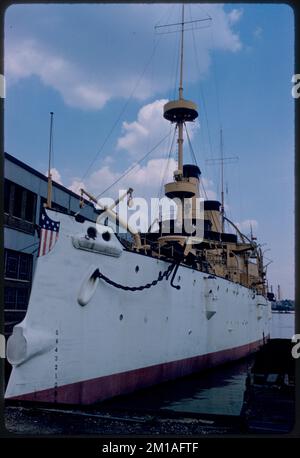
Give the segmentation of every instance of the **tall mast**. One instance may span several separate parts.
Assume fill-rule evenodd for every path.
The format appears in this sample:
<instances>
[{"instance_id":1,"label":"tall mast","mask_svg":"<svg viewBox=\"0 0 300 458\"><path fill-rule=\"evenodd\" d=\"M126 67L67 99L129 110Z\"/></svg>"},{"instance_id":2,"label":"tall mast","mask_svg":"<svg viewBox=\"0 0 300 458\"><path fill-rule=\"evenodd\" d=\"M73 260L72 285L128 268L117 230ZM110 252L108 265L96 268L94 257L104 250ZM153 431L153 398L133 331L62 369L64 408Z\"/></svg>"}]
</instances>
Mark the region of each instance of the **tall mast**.
<instances>
[{"instance_id":1,"label":"tall mast","mask_svg":"<svg viewBox=\"0 0 300 458\"><path fill-rule=\"evenodd\" d=\"M184 44L184 3L182 6L182 11L181 34L181 42L180 65L180 74L179 95L179 100L183 100L183 66ZM181 120L183 121L178 122L178 141L177 139L178 145L178 172L179 176L181 176L183 172L183 122L185 121Z\"/></svg>"},{"instance_id":2,"label":"tall mast","mask_svg":"<svg viewBox=\"0 0 300 458\"><path fill-rule=\"evenodd\" d=\"M193 20L185 22L184 5L182 5L182 9L181 22L173 24L156 26L156 28L169 27L181 27L177 30L181 32L180 52L180 69L179 92L178 99L167 102L164 106L163 117L172 123L175 123L178 130L178 136L177 140L178 146L178 159L177 170L174 171L174 181L165 185L165 195L171 199L178 198L183 202L184 198L189 198L198 194L198 185L192 180L188 179L192 177L183 176L184 171L183 160L183 127L186 122L193 122L198 116L198 112L197 105L193 102L183 98L183 74L184 52L184 40L185 24L198 23L204 21L211 20L211 17L205 19ZM200 172L199 168L196 165L195 178L199 178Z\"/></svg>"},{"instance_id":3,"label":"tall mast","mask_svg":"<svg viewBox=\"0 0 300 458\"><path fill-rule=\"evenodd\" d=\"M52 196L52 183L51 164L52 153L53 141L53 112L50 112L50 129L49 148L48 168L48 179L47 198L47 208L51 208Z\"/></svg>"},{"instance_id":4,"label":"tall mast","mask_svg":"<svg viewBox=\"0 0 300 458\"><path fill-rule=\"evenodd\" d=\"M223 147L223 136L222 127L220 130L220 142L221 166L221 221L222 233L224 233L224 166Z\"/></svg>"},{"instance_id":5,"label":"tall mast","mask_svg":"<svg viewBox=\"0 0 300 458\"><path fill-rule=\"evenodd\" d=\"M181 99L183 98L182 93L183 95L183 64L184 44L184 3L182 6L182 13L181 32L181 48L180 67L180 76L179 95L179 99Z\"/></svg>"},{"instance_id":6,"label":"tall mast","mask_svg":"<svg viewBox=\"0 0 300 458\"><path fill-rule=\"evenodd\" d=\"M158 25L154 28L159 29L167 27L181 26L180 30L181 34L180 53L180 71L179 94L178 100L174 100L169 102L164 105L164 118L172 123L176 123L178 130L178 137L177 141L178 145L178 169L174 173L174 177L176 181L181 181L183 174L183 124L186 122L193 122L198 116L197 105L191 101L185 100L183 97L183 72L184 50L184 38L185 24L193 24L211 20L210 15L206 18L187 21L185 23L184 8L184 3L182 6L182 13L181 22L170 24ZM174 193L169 192L171 198Z\"/></svg>"}]
</instances>

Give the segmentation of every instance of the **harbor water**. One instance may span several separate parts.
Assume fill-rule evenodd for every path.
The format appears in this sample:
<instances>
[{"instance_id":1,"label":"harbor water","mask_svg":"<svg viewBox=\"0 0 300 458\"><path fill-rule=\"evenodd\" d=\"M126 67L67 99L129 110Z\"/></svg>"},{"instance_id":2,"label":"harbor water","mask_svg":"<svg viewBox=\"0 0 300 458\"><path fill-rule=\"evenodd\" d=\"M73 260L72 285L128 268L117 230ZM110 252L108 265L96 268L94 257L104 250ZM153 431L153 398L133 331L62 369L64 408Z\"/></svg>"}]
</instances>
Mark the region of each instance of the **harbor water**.
<instances>
[{"instance_id":1,"label":"harbor water","mask_svg":"<svg viewBox=\"0 0 300 458\"><path fill-rule=\"evenodd\" d=\"M141 410L145 411L150 410L159 410L163 409L180 412L222 415L239 415L241 410L244 395L246 378L248 370L253 360L253 356L248 358L232 363L195 375L162 384L158 386L142 390L133 394L107 401L101 404L111 408ZM272 312L272 317L271 338L286 338L290 339L294 333L294 323L295 315L293 312L289 313Z\"/></svg>"}]
</instances>

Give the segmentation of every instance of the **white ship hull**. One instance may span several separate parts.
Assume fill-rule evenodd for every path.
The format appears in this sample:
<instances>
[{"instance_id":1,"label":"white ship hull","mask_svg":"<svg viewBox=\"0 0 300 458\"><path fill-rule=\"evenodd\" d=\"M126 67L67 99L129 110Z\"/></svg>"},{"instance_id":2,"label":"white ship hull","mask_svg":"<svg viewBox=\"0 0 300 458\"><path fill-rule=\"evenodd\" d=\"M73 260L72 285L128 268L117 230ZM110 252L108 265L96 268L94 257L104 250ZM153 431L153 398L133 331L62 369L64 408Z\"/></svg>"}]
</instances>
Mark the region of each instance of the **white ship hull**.
<instances>
[{"instance_id":1,"label":"white ship hull","mask_svg":"<svg viewBox=\"0 0 300 458\"><path fill-rule=\"evenodd\" d=\"M107 250L106 254L74 248L74 240L83 238L87 228L93 224L88 222L78 223L72 217L48 210L49 217L60 222L59 238L53 249L46 255L38 258L28 310L24 321L16 326L8 342L8 357L13 366L6 392L6 398L60 403L87 404L185 375L219 364L245 356L258 348L269 335L269 327L271 315L270 304L264 297L241 285L180 265L173 282L181 287L178 291L170 285L170 280L164 279L151 288L133 292L116 288L100 279L91 299L84 307L78 301L82 295L82 286L86 277L97 268L106 276L118 283L131 286L140 286L157 279L160 271L164 272L170 264L143 254L127 251L113 233L111 240L106 242Z\"/></svg>"}]
</instances>

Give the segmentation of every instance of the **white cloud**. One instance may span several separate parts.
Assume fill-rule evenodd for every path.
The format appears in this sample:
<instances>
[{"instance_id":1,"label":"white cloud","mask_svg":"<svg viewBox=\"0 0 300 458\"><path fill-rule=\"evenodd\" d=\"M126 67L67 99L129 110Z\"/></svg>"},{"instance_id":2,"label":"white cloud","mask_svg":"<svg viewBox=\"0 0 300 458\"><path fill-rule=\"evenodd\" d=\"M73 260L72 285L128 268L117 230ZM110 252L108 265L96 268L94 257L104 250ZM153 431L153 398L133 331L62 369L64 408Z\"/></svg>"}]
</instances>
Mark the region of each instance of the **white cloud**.
<instances>
[{"instance_id":1,"label":"white cloud","mask_svg":"<svg viewBox=\"0 0 300 458\"><path fill-rule=\"evenodd\" d=\"M38 76L43 83L59 92L66 104L72 107L99 111L112 98L123 97L128 98L134 88L133 97L143 100L172 88L174 79L169 77L174 68L174 35L168 35L161 40L155 52L155 61L150 59L153 48L153 27L170 9L170 5L92 5L70 6L70 14L61 14L60 5L50 5L36 6L25 7L16 6L8 11L6 22L14 25L18 33L13 34L7 29L5 44L5 71L9 86L19 80L33 75ZM222 5L205 5L205 14L194 6L191 6L192 17L187 20L200 16L205 17L209 14L213 19L212 23L213 41L210 31L200 30L194 31L197 46L200 69L194 66L195 59L191 33L186 34L185 64L189 71L185 73L185 82L194 82L208 74L210 63L210 52L216 49L232 52L238 51L242 45L238 34L232 30L232 25L238 22L242 10L233 9L227 14ZM177 18L177 6L173 5L173 19ZM79 33L74 33L74 21L76 22ZM47 17L47 21L41 21L41 17Z\"/></svg>"},{"instance_id":2,"label":"white cloud","mask_svg":"<svg viewBox=\"0 0 300 458\"><path fill-rule=\"evenodd\" d=\"M120 190L125 190L132 186L134 190L133 196L138 197L142 197L146 199L161 197L164 195L164 184L173 180L173 173L177 166L177 162L173 159L159 158L151 159L144 165L138 165L126 176L120 180L114 185L112 184L121 177L122 173L114 171L110 166L105 165L95 171L86 179L84 183L78 179L74 179L69 188L77 193L81 186L96 196L103 193L105 189L113 185L101 198L117 198ZM213 185L212 181L201 177L206 193L208 199L216 199L216 192L212 189Z\"/></svg>"},{"instance_id":3,"label":"white cloud","mask_svg":"<svg viewBox=\"0 0 300 458\"><path fill-rule=\"evenodd\" d=\"M136 120L130 123L126 122L123 122L123 135L117 140L117 148L128 152L131 156L140 157L156 145L169 133L172 128L169 121L165 120L163 116L163 106L169 101L165 99L162 99L143 106L139 111ZM157 149L151 156L157 156L166 155L168 151L166 150L173 134L171 133L169 137ZM188 123L188 131L191 140L196 130L199 126L199 122ZM184 130L184 140L186 143L186 134ZM174 144L174 148L176 148L176 141Z\"/></svg>"},{"instance_id":4,"label":"white cloud","mask_svg":"<svg viewBox=\"0 0 300 458\"><path fill-rule=\"evenodd\" d=\"M113 183L121 177L122 173L114 171L110 165L105 165L93 172L83 181L76 177L67 188L80 195L80 188L83 188L92 194L96 197L100 195L100 202L104 205L111 205L111 201L119 197L120 194L130 187L134 188L133 197L133 202L136 206L132 209L132 213L129 212L129 216L139 213L140 218L135 223L131 221L132 224L137 223L137 227L142 230L146 230L158 215L158 208L157 201L151 206L151 198L160 199L164 196L164 184L173 180L173 173L177 166L175 159L155 158L150 160L144 165L137 165L129 174L113 186ZM206 197L209 199L215 199L216 195L212 188L214 182L205 178L201 178L206 191ZM62 184L60 172L56 169L52 169L53 179ZM143 201L145 206L140 207L140 197ZM112 185L111 189L104 193L102 192Z\"/></svg>"},{"instance_id":5,"label":"white cloud","mask_svg":"<svg viewBox=\"0 0 300 458\"><path fill-rule=\"evenodd\" d=\"M69 189L75 193L79 195L81 195L80 189L83 188L85 189L86 188L85 183L78 178L74 178L71 184L71 185L68 186L68 190Z\"/></svg>"},{"instance_id":6,"label":"white cloud","mask_svg":"<svg viewBox=\"0 0 300 458\"><path fill-rule=\"evenodd\" d=\"M258 227L258 221L254 219L248 219L241 222L235 223L238 228L239 228L241 232L246 232L250 233L251 231L251 225L253 231L256 231Z\"/></svg>"},{"instance_id":7,"label":"white cloud","mask_svg":"<svg viewBox=\"0 0 300 458\"><path fill-rule=\"evenodd\" d=\"M144 163L138 164L132 169L134 164L133 160L140 158L170 132L170 123L163 118L163 107L167 100L161 99L145 105L139 110L136 120L130 123L126 122L123 125L124 134L117 141L116 149L124 151L133 159L127 170L119 171L115 170L117 163L113 160L112 156L108 156L103 160L100 168L94 171L82 182L78 177L74 178L69 188L76 192L80 187L84 187L95 195L101 194L115 182L118 182L105 193L105 197L117 197L120 189L124 190L133 187L135 196L149 198L164 194L163 189L163 184L173 180L173 173L177 166L177 144L175 139L173 146L173 157L167 158L172 139L173 133L151 154L151 159ZM200 177L208 199L216 199L213 182L205 177ZM191 140L199 127L198 123L189 123L189 135ZM184 133L184 153L187 148L187 139ZM123 178L120 177L128 171L130 172Z\"/></svg>"},{"instance_id":8,"label":"white cloud","mask_svg":"<svg viewBox=\"0 0 300 458\"><path fill-rule=\"evenodd\" d=\"M235 8L229 12L227 16L228 16L230 26L238 22L240 19L243 13L243 10L241 9L237 9Z\"/></svg>"},{"instance_id":9,"label":"white cloud","mask_svg":"<svg viewBox=\"0 0 300 458\"><path fill-rule=\"evenodd\" d=\"M173 179L173 172L177 167L177 163L174 159L157 158L149 160L145 165L137 165L132 172L122 179L108 191L101 196L100 200L103 205L110 204L106 199L116 199L120 193L131 187L134 189L133 196L134 200L139 197L147 200L149 213L142 209L141 214L141 226L145 231L156 216L157 216L158 206L154 205L153 211L156 213L151 215L152 219L150 222L150 198L162 198L164 195L164 185ZM83 187L96 196L103 193L106 188L110 186L121 176L121 172L116 172L106 165L91 174L86 180L84 184L80 183ZM213 185L211 181L201 177L206 190L207 199L215 199L217 194L209 187ZM75 189L79 181L75 181L70 188Z\"/></svg>"},{"instance_id":10,"label":"white cloud","mask_svg":"<svg viewBox=\"0 0 300 458\"><path fill-rule=\"evenodd\" d=\"M62 178L60 172L55 168L51 168L50 171L52 178L52 180L59 184L63 185ZM45 175L48 176L48 171L47 172L46 170Z\"/></svg>"},{"instance_id":11,"label":"white cloud","mask_svg":"<svg viewBox=\"0 0 300 458\"><path fill-rule=\"evenodd\" d=\"M45 85L50 86L57 90L61 95L67 105L87 109L98 109L102 108L111 95L106 93L90 79L84 76L79 68L61 56L52 54L47 50L41 47L33 40L29 40L21 43L16 42L7 50L5 62L5 70L8 83L12 83L22 78L37 75Z\"/></svg>"},{"instance_id":12,"label":"white cloud","mask_svg":"<svg viewBox=\"0 0 300 458\"><path fill-rule=\"evenodd\" d=\"M96 196L104 192L105 197L117 197L120 189L124 190L133 187L135 196L147 198L162 196L164 192L163 184L173 180L173 173L177 166L177 161L173 158L177 156L177 144L174 140L173 149L173 157L167 158L171 142L172 132L170 137L163 142L157 150L151 154L151 159L144 163L138 164L133 168L134 162L130 163L127 170L115 170L118 163L110 156L105 157L100 168L91 172L83 181L78 177L73 178L68 188L74 192L80 195L80 188L84 188ZM124 150L132 157L140 158L164 137L170 130L170 123L162 117L163 107L167 100L162 98L144 106L139 111L136 120L130 123L124 123L124 135L118 139L116 148ZM205 177L201 177L201 181L205 189L207 198L216 199L213 182ZM190 123L189 135L192 139L198 127L197 123ZM60 173L55 169L55 176L61 181ZM104 191L117 181L116 185L107 191ZM185 147L184 152L187 147L185 138ZM130 173L122 177L126 172Z\"/></svg>"},{"instance_id":13,"label":"white cloud","mask_svg":"<svg viewBox=\"0 0 300 458\"><path fill-rule=\"evenodd\" d=\"M126 122L123 122L123 129L124 135L118 139L117 148L120 149L125 150L134 156L140 156L153 146L158 143L160 139L167 135L170 130L170 123L163 118L163 107L168 100L162 99L146 105L141 108L138 113L137 120L130 123Z\"/></svg>"}]
</instances>

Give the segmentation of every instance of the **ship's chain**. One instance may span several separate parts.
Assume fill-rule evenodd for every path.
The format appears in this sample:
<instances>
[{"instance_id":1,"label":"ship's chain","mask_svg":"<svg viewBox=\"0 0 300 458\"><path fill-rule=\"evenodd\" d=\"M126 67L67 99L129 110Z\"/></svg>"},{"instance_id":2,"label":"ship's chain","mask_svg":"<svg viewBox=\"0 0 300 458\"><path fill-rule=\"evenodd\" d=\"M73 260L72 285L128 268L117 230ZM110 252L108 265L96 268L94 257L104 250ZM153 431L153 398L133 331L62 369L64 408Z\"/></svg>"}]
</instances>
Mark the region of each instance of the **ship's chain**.
<instances>
[{"instance_id":1,"label":"ship's chain","mask_svg":"<svg viewBox=\"0 0 300 458\"><path fill-rule=\"evenodd\" d=\"M180 262L176 261L167 268L165 272L159 272L158 278L150 283L137 287L133 286L127 286L117 283L104 275L104 274L100 272L98 267L94 272L91 278L95 280L97 278L104 280L107 283L119 289L127 291L140 291L151 288L152 286L156 286L158 283L164 279L168 280L173 271L173 274L170 282L171 286L178 290L181 288L179 285L174 285L174 279L180 264Z\"/></svg>"}]
</instances>

